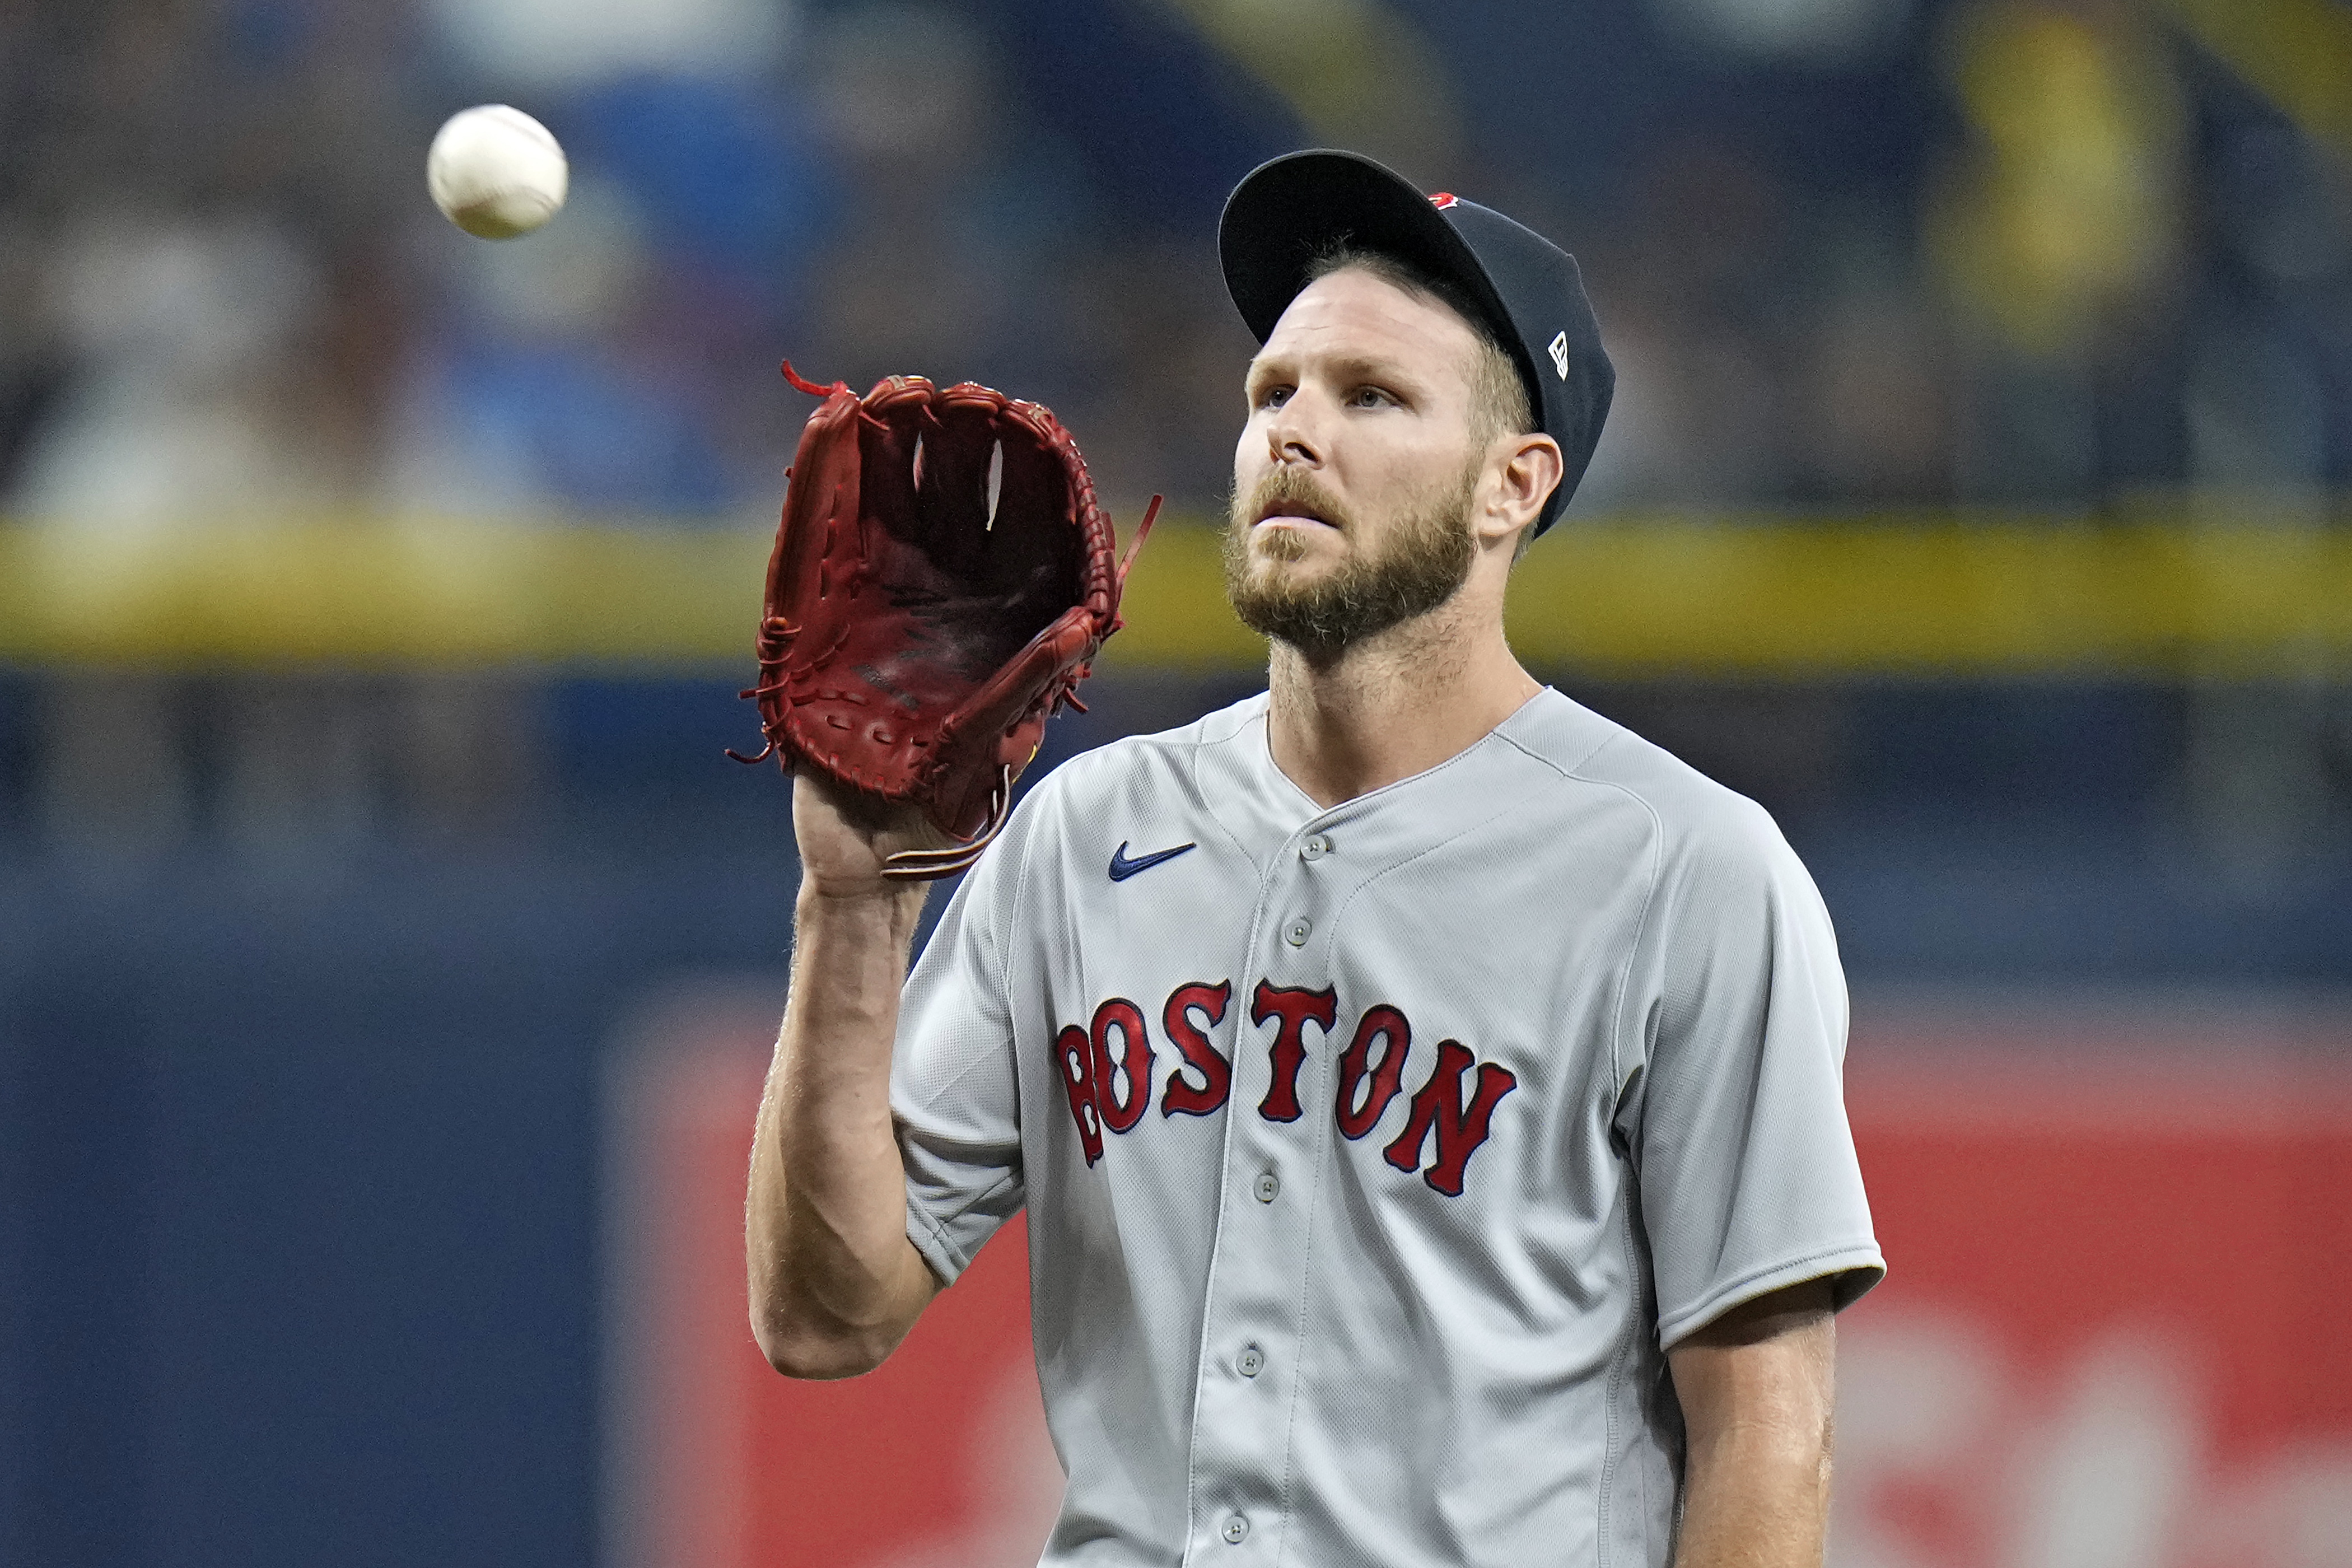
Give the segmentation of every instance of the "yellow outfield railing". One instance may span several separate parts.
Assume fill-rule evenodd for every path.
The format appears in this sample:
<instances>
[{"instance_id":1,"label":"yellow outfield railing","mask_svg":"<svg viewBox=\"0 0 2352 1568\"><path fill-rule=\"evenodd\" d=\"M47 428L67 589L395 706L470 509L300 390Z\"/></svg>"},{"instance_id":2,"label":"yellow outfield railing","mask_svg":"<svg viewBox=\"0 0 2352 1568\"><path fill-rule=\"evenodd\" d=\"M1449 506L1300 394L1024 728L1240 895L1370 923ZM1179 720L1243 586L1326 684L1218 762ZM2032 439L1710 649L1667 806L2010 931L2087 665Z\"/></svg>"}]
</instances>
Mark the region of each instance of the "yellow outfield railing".
<instances>
[{"instance_id":1,"label":"yellow outfield railing","mask_svg":"<svg viewBox=\"0 0 2352 1568\"><path fill-rule=\"evenodd\" d=\"M1513 643L1530 665L1633 675L1682 672L1767 676L2095 674L2254 676L2352 672L2352 528L2236 523L2114 525L1920 515L1864 521L1570 521L1535 546L1515 574L1509 614ZM746 671L770 535L764 531L431 521L220 524L130 532L56 525L0 527L0 662L198 667L321 663L377 667L530 663L720 674ZM1241 668L1263 661L1265 646L1225 606L1214 531L1171 522L1154 533L1130 582L1124 630L1108 647L1104 667Z\"/></svg>"}]
</instances>

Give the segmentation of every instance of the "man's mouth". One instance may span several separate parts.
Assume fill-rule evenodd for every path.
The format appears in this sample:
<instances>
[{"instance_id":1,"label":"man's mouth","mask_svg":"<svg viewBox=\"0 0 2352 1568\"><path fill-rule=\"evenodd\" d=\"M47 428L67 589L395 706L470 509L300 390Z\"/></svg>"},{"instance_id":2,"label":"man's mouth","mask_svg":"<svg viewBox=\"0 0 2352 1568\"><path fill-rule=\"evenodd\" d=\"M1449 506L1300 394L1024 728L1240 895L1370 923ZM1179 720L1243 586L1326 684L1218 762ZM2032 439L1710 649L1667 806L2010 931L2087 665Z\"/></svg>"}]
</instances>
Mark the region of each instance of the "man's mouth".
<instances>
[{"instance_id":1,"label":"man's mouth","mask_svg":"<svg viewBox=\"0 0 2352 1568\"><path fill-rule=\"evenodd\" d=\"M1295 501L1276 501L1267 503L1256 520L1255 526L1271 525L1336 529L1337 525L1327 519L1311 504Z\"/></svg>"}]
</instances>

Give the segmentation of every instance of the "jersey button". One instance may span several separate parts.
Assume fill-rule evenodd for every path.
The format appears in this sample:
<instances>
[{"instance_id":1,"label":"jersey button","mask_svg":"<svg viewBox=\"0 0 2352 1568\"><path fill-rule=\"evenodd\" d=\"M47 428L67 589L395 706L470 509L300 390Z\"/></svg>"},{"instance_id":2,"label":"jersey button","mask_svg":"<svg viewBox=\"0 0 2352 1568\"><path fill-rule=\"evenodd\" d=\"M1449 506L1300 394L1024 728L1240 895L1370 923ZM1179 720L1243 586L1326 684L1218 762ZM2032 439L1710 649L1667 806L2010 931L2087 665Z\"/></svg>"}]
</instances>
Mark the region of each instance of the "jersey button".
<instances>
[{"instance_id":1,"label":"jersey button","mask_svg":"<svg viewBox=\"0 0 2352 1568\"><path fill-rule=\"evenodd\" d=\"M1223 1538L1228 1544L1238 1544L1244 1540L1249 1531L1249 1523L1244 1516L1234 1514L1223 1522L1221 1532Z\"/></svg>"},{"instance_id":2,"label":"jersey button","mask_svg":"<svg viewBox=\"0 0 2352 1568\"><path fill-rule=\"evenodd\" d=\"M1331 847L1328 838L1319 833L1311 836L1305 840L1301 851L1302 858L1309 862L1318 860L1329 853Z\"/></svg>"},{"instance_id":3,"label":"jersey button","mask_svg":"<svg viewBox=\"0 0 2352 1568\"><path fill-rule=\"evenodd\" d=\"M1284 932L1285 940L1294 947L1303 946L1311 933L1311 923L1302 917L1294 920L1286 926Z\"/></svg>"},{"instance_id":4,"label":"jersey button","mask_svg":"<svg viewBox=\"0 0 2352 1568\"><path fill-rule=\"evenodd\" d=\"M1274 1171L1270 1169L1263 1172L1255 1179L1255 1194L1261 1203L1272 1203L1280 1191L1279 1178Z\"/></svg>"},{"instance_id":5,"label":"jersey button","mask_svg":"<svg viewBox=\"0 0 2352 1568\"><path fill-rule=\"evenodd\" d=\"M1236 1359L1236 1367L1241 1375L1246 1378L1255 1378L1265 1368L1265 1357L1260 1347L1254 1343L1244 1346Z\"/></svg>"}]
</instances>

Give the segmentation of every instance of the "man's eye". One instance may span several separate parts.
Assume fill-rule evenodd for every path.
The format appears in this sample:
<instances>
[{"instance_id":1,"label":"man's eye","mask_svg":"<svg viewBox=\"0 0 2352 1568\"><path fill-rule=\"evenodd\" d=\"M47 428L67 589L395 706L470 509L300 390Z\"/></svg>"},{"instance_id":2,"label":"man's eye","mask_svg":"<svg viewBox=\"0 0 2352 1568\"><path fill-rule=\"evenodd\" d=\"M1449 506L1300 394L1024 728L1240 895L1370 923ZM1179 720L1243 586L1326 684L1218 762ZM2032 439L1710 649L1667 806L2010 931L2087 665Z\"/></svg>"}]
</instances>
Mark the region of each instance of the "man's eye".
<instances>
[{"instance_id":1,"label":"man's eye","mask_svg":"<svg viewBox=\"0 0 2352 1568\"><path fill-rule=\"evenodd\" d=\"M1349 399L1351 405L1361 407L1378 407L1391 403L1394 400L1385 391L1374 386L1364 386L1357 390Z\"/></svg>"},{"instance_id":2,"label":"man's eye","mask_svg":"<svg viewBox=\"0 0 2352 1568\"><path fill-rule=\"evenodd\" d=\"M1279 407L1287 401L1293 389L1286 386L1269 386L1261 393L1258 399L1258 406L1262 408L1273 408Z\"/></svg>"}]
</instances>

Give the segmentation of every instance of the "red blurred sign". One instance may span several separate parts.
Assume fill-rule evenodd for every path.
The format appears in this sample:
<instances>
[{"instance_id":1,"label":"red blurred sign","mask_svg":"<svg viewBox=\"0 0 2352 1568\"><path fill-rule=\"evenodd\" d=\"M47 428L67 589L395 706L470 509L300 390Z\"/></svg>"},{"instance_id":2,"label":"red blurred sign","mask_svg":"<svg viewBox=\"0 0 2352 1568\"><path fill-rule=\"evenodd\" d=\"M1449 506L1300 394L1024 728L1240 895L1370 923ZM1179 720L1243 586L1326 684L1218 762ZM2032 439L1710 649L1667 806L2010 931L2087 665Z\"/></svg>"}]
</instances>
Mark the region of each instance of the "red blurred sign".
<instances>
[{"instance_id":1,"label":"red blurred sign","mask_svg":"<svg viewBox=\"0 0 2352 1568\"><path fill-rule=\"evenodd\" d=\"M1890 1277L1842 1323L1834 1560L1847 1568L2316 1568L2352 1565L2352 1039L2324 1026L2294 1038L2219 1019L2198 1026L2056 1025L2037 1049L2011 1029L1924 1028L1901 1045L1877 1034L1850 1056L1849 1101Z\"/></svg>"},{"instance_id":2,"label":"red blurred sign","mask_svg":"<svg viewBox=\"0 0 2352 1568\"><path fill-rule=\"evenodd\" d=\"M2341 1020L2255 1026L2242 1017L2153 1026L2111 1014L2016 1026L1962 1021L1857 1028L1848 1096L1891 1279L1841 1321L1838 1473L1832 1563L1850 1568L2352 1568L2352 1031ZM1035 1563L1061 1489L1028 1355L1024 1233L1009 1226L877 1374L832 1385L791 1383L768 1369L747 1329L740 1232L743 1173L773 1013L707 1003L670 1013L630 1070L617 1173L625 1279L616 1299L616 1560L667 1568L989 1568Z\"/></svg>"},{"instance_id":3,"label":"red blurred sign","mask_svg":"<svg viewBox=\"0 0 2352 1568\"><path fill-rule=\"evenodd\" d=\"M761 1005L717 994L666 1009L619 1079L620 1141L614 1152L621 1270L616 1279L614 1440L617 1446L613 1560L653 1568L1032 1568L1057 1508L1064 1479L1046 1435L1029 1344L1025 1228L1017 1221L997 1237L884 1367L866 1377L828 1384L787 1381L770 1369L750 1334L741 1222L751 1131L776 1020Z\"/></svg>"}]
</instances>

